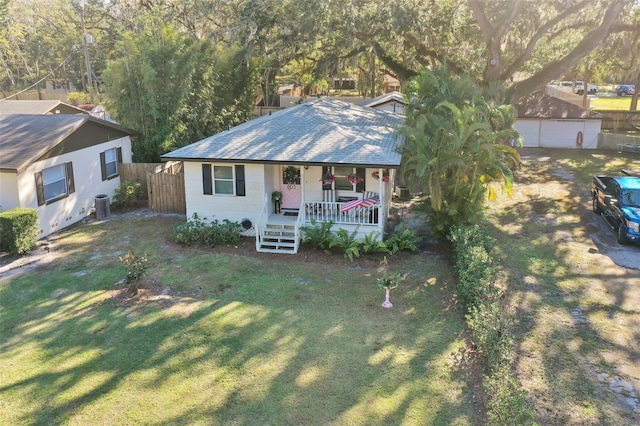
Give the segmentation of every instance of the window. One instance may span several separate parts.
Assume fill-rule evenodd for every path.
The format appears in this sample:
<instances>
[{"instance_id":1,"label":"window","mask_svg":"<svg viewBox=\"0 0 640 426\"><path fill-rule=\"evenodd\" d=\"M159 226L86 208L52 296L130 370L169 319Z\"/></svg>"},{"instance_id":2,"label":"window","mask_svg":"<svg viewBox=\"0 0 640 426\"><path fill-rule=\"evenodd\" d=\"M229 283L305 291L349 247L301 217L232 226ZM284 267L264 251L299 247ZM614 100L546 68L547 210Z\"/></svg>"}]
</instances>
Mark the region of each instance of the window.
<instances>
[{"instance_id":1,"label":"window","mask_svg":"<svg viewBox=\"0 0 640 426\"><path fill-rule=\"evenodd\" d=\"M113 148L100 153L100 157L102 177L102 181L108 180L114 178L118 176L118 163L122 163L122 153L121 148Z\"/></svg>"},{"instance_id":2,"label":"window","mask_svg":"<svg viewBox=\"0 0 640 426\"><path fill-rule=\"evenodd\" d=\"M69 194L75 192L73 177L73 173L72 162L51 167L43 170L35 174L37 199L39 205L46 204L57 200L63 198Z\"/></svg>"},{"instance_id":3,"label":"window","mask_svg":"<svg viewBox=\"0 0 640 426\"><path fill-rule=\"evenodd\" d=\"M334 167L334 173L336 177L335 184L335 188L338 190L346 190L353 191L353 184L347 180L347 176L348 176L355 172L354 168L350 167Z\"/></svg>"},{"instance_id":4,"label":"window","mask_svg":"<svg viewBox=\"0 0 640 426\"><path fill-rule=\"evenodd\" d=\"M237 165L233 166L221 165L202 164L203 194L208 195L226 195L245 196L245 170L244 165Z\"/></svg>"},{"instance_id":5,"label":"window","mask_svg":"<svg viewBox=\"0 0 640 426\"><path fill-rule=\"evenodd\" d=\"M335 183L335 189L358 192L364 192L365 168L347 167L343 166L334 167Z\"/></svg>"},{"instance_id":6,"label":"window","mask_svg":"<svg viewBox=\"0 0 640 426\"><path fill-rule=\"evenodd\" d=\"M214 194L223 194L232 195L234 194L233 175L233 166L214 166L213 174L214 176Z\"/></svg>"}]
</instances>

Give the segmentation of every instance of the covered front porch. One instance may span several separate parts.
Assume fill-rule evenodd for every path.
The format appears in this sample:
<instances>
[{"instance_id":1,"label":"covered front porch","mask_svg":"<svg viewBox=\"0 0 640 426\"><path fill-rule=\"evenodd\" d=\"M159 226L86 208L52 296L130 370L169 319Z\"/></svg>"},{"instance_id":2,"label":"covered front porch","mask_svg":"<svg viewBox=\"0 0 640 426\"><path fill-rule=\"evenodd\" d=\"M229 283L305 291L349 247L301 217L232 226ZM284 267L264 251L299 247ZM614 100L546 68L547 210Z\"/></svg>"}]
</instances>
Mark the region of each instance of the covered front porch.
<instances>
[{"instance_id":1,"label":"covered front porch","mask_svg":"<svg viewBox=\"0 0 640 426\"><path fill-rule=\"evenodd\" d=\"M346 173L351 167L305 166L284 166L268 166L264 172L272 176L265 180L273 182L272 192L265 193L262 211L255 226L256 250L261 252L296 253L303 238L302 228L324 223L331 222L333 232L342 229L356 233L357 238L362 239L367 235L374 233L378 238L382 239L392 193L392 178L394 173L386 168L358 168L357 178L350 183L341 182L334 172ZM292 183L287 181L286 176L292 172L286 167L297 167L300 178ZM275 191L279 192L283 195L279 203L274 202L271 195ZM369 176L369 183L364 177L366 172ZM332 179L326 180L326 175L332 175ZM356 175L355 166L351 174ZM380 175L383 179L375 179Z\"/></svg>"}]
</instances>

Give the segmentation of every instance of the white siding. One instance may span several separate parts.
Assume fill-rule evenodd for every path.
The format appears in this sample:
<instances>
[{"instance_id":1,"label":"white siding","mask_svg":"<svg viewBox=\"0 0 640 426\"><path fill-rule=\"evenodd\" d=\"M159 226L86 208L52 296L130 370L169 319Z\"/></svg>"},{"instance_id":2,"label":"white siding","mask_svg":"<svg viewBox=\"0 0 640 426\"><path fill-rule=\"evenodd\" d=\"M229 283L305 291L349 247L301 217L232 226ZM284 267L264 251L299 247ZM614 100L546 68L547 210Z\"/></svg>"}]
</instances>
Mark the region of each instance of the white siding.
<instances>
[{"instance_id":1,"label":"white siding","mask_svg":"<svg viewBox=\"0 0 640 426\"><path fill-rule=\"evenodd\" d=\"M584 136L585 126L585 120L544 120L541 129L541 146L551 148L576 148L577 133L582 132Z\"/></svg>"},{"instance_id":2,"label":"white siding","mask_svg":"<svg viewBox=\"0 0 640 426\"><path fill-rule=\"evenodd\" d=\"M6 211L20 206L17 181L17 175L13 173L0 173L0 211Z\"/></svg>"},{"instance_id":3,"label":"white siding","mask_svg":"<svg viewBox=\"0 0 640 426\"><path fill-rule=\"evenodd\" d=\"M210 221L216 220L221 221L225 219L240 222L246 218L255 224L260 215L266 190L265 180L264 165L260 164L245 164L245 180L246 196L216 195L204 195L203 190L202 163L196 162L184 162L185 186L186 210L187 219L195 214ZM231 166L236 164L226 163L222 164L214 163L203 163L207 164Z\"/></svg>"},{"instance_id":4,"label":"white siding","mask_svg":"<svg viewBox=\"0 0 640 426\"><path fill-rule=\"evenodd\" d=\"M123 162L130 163L132 158L130 137L126 137L107 142L77 151L34 163L23 172L18 175L16 183L20 207L37 209L40 230L39 239L82 220L91 213L95 202L95 196L101 194L109 195L111 202L116 189L120 183L120 177L105 181L101 179L100 153L113 148L122 147ZM43 169L68 162L72 162L75 188L75 192L64 198L49 204L38 206L35 177L35 173L43 171Z\"/></svg>"},{"instance_id":5,"label":"white siding","mask_svg":"<svg viewBox=\"0 0 640 426\"><path fill-rule=\"evenodd\" d=\"M540 134L541 120L537 119L520 119L515 122L514 127L520 132L524 139L524 147L540 147Z\"/></svg>"},{"instance_id":6,"label":"white siding","mask_svg":"<svg viewBox=\"0 0 640 426\"><path fill-rule=\"evenodd\" d=\"M570 120L566 119L562 120L544 119L518 119L515 124L515 128L524 136L524 147L570 148L578 148L577 143L578 133L582 132L582 149L596 149L598 136L601 128L601 120L596 120L592 119L588 120Z\"/></svg>"}]
</instances>

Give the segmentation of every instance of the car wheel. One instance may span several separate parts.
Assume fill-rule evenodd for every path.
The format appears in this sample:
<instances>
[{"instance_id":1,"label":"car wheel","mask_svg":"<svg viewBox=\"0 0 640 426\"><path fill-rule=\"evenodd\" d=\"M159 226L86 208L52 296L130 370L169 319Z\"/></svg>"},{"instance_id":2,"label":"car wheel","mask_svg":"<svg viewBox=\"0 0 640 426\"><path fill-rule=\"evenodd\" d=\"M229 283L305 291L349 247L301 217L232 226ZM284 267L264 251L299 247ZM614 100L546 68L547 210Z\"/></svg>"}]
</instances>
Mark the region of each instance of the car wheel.
<instances>
[{"instance_id":1,"label":"car wheel","mask_svg":"<svg viewBox=\"0 0 640 426\"><path fill-rule=\"evenodd\" d=\"M581 96L582 94L583 96L584 91L582 90L577 90L576 93L577 94Z\"/></svg>"},{"instance_id":2,"label":"car wheel","mask_svg":"<svg viewBox=\"0 0 640 426\"><path fill-rule=\"evenodd\" d=\"M592 208L594 213L596 214L600 214L602 211L599 205L597 195L594 195L593 197Z\"/></svg>"},{"instance_id":3,"label":"car wheel","mask_svg":"<svg viewBox=\"0 0 640 426\"><path fill-rule=\"evenodd\" d=\"M628 244L628 241L626 235L625 227L622 224L618 226L617 233L617 242L620 244L624 245Z\"/></svg>"},{"instance_id":4,"label":"car wheel","mask_svg":"<svg viewBox=\"0 0 640 426\"><path fill-rule=\"evenodd\" d=\"M627 96L627 92L626 91L622 91L621 93L620 91L620 96L624 97Z\"/></svg>"}]
</instances>

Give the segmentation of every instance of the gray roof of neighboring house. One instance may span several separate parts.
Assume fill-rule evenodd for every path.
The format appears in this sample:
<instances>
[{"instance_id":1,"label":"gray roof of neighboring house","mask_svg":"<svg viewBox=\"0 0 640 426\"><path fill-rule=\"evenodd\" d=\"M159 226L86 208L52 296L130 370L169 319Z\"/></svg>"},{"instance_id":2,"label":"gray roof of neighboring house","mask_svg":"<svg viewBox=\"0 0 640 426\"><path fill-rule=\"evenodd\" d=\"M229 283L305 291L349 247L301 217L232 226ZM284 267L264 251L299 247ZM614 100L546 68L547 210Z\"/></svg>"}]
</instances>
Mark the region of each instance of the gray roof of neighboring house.
<instances>
[{"instance_id":1,"label":"gray roof of neighboring house","mask_svg":"<svg viewBox=\"0 0 640 426\"><path fill-rule=\"evenodd\" d=\"M365 100L358 105L363 106L373 107L391 102L396 102L401 103L407 105L402 94L396 91L394 91L380 96Z\"/></svg>"},{"instance_id":2,"label":"gray roof of neighboring house","mask_svg":"<svg viewBox=\"0 0 640 426\"><path fill-rule=\"evenodd\" d=\"M88 122L110 129L113 138L120 137L124 134L133 134L133 132L103 120L98 119L86 114L64 114L42 115L17 114L13 115L0 115L0 171L21 172L34 162L40 159L68 138L77 130ZM79 139L78 147L89 146L96 141L90 141L84 133Z\"/></svg>"},{"instance_id":3,"label":"gray roof of neighboring house","mask_svg":"<svg viewBox=\"0 0 640 426\"><path fill-rule=\"evenodd\" d=\"M58 100L0 100L0 115L17 114L53 114L57 110L64 114L88 114L88 112L80 108L70 105Z\"/></svg>"},{"instance_id":4,"label":"gray roof of neighboring house","mask_svg":"<svg viewBox=\"0 0 640 426\"><path fill-rule=\"evenodd\" d=\"M329 98L320 98L264 116L252 120L164 155L164 160L251 162L265 163L270 162L306 164L350 164L376 166L399 166L401 157L396 148L402 140L395 134L405 121L401 115L360 106Z\"/></svg>"},{"instance_id":5,"label":"gray roof of neighboring house","mask_svg":"<svg viewBox=\"0 0 640 426\"><path fill-rule=\"evenodd\" d=\"M600 113L582 108L578 106L554 97L547 95L540 91L535 91L513 103L518 112L518 118L538 118L561 119L600 119L604 117Z\"/></svg>"}]
</instances>

